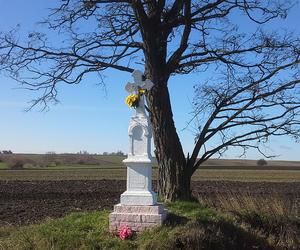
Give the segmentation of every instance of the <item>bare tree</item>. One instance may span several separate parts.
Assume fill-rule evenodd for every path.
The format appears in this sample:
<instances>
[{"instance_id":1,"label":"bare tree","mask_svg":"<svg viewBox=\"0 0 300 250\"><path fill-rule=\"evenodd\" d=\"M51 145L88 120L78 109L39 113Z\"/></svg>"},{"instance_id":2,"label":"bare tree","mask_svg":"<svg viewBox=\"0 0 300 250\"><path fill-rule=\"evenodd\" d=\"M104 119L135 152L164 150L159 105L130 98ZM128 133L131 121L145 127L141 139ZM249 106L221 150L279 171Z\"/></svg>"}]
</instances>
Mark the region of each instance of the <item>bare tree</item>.
<instances>
[{"instance_id":1,"label":"bare tree","mask_svg":"<svg viewBox=\"0 0 300 250\"><path fill-rule=\"evenodd\" d=\"M33 101L32 105L40 104L47 105L50 101L57 101L57 87L61 84L76 84L89 74L97 73L101 83L101 72L109 68L128 72L132 72L134 63L143 61L145 67L145 76L152 80L154 86L147 96L150 117L153 125L154 138L159 169L159 193L165 200L190 199L190 179L197 168L210 157L231 147L254 148L260 150L259 143L267 141L270 136L290 135L299 139L299 71L300 53L299 40L288 34L272 33L263 30L264 25L274 18L284 18L292 4L288 1L224 0L206 0L202 1L182 0L166 1L162 0L62 0L43 22L48 28L66 36L64 44L57 42L57 47L51 46L44 34L37 32L30 33L26 42L17 39L18 30L0 34L0 70L7 73L27 88L41 92L40 97ZM168 88L168 79L175 74L186 74L198 71L203 74L212 68L220 77L199 85L196 89L194 118L201 122L196 138L194 151L186 159L174 123ZM231 19L232 13L243 14L249 22L257 25L257 31L253 34L242 34ZM218 144L210 147L209 142L220 138Z\"/></svg>"},{"instance_id":2,"label":"bare tree","mask_svg":"<svg viewBox=\"0 0 300 250\"><path fill-rule=\"evenodd\" d=\"M260 159L258 160L257 161L257 166L262 167L268 165L267 161L264 159Z\"/></svg>"}]
</instances>

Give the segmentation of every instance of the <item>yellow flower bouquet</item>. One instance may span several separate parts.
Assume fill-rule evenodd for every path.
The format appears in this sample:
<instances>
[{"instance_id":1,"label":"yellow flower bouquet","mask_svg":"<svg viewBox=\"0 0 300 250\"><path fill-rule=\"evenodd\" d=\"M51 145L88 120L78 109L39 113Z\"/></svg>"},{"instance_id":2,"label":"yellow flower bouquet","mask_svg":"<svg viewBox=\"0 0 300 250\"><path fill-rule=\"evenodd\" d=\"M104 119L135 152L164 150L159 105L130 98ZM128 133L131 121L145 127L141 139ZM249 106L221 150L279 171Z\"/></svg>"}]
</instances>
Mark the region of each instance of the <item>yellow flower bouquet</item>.
<instances>
[{"instance_id":1,"label":"yellow flower bouquet","mask_svg":"<svg viewBox=\"0 0 300 250\"><path fill-rule=\"evenodd\" d=\"M126 97L125 102L129 107L132 107L137 108L139 104L140 96L144 94L146 90L142 89L139 89L138 94L131 94Z\"/></svg>"},{"instance_id":2,"label":"yellow flower bouquet","mask_svg":"<svg viewBox=\"0 0 300 250\"><path fill-rule=\"evenodd\" d=\"M139 96L136 94L131 94L127 96L125 101L128 106L131 107L137 107L138 105L139 100Z\"/></svg>"}]
</instances>

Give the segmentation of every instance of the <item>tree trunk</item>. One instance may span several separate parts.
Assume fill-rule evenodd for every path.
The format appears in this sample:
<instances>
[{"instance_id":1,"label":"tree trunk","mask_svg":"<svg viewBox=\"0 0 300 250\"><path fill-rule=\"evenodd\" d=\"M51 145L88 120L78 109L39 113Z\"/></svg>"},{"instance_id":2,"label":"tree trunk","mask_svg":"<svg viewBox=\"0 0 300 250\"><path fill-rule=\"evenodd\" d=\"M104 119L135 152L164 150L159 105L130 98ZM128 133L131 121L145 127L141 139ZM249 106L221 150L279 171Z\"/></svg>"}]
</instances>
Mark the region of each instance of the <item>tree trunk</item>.
<instances>
[{"instance_id":1,"label":"tree trunk","mask_svg":"<svg viewBox=\"0 0 300 250\"><path fill-rule=\"evenodd\" d=\"M159 170L158 181L158 195L165 201L188 200L191 198L190 185L191 174L187 170L187 166L185 157L174 123L169 93L167 85L170 73L166 66L167 50L167 39L168 35L164 33L161 27L160 18L153 22L140 31L143 37L145 54L145 74L148 79L151 79L154 85L147 97L148 104L150 112L150 117L153 128L153 134Z\"/></svg>"},{"instance_id":2,"label":"tree trunk","mask_svg":"<svg viewBox=\"0 0 300 250\"><path fill-rule=\"evenodd\" d=\"M191 199L190 183L191 175L187 168L186 160L174 123L169 94L166 81L159 80L161 82L155 84L151 91L151 93L148 97L148 103L150 112L150 116L153 128L153 134L156 151L155 151L158 162L159 171L158 182L158 194L164 201L187 200Z\"/></svg>"}]
</instances>

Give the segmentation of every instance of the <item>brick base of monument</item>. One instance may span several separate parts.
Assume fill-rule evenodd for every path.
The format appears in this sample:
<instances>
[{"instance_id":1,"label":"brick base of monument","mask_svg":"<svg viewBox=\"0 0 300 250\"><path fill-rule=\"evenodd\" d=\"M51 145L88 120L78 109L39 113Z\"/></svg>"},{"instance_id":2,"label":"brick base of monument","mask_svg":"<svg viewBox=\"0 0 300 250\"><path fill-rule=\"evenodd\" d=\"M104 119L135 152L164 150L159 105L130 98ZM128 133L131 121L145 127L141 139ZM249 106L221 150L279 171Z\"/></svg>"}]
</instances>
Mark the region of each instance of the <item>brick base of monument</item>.
<instances>
[{"instance_id":1,"label":"brick base of monument","mask_svg":"<svg viewBox=\"0 0 300 250\"><path fill-rule=\"evenodd\" d=\"M158 225L162 225L166 217L167 213L163 205L161 204L141 206L125 205L118 204L114 206L114 210L109 216L109 228L110 232L118 232L125 224L134 231L139 232L144 230Z\"/></svg>"}]
</instances>

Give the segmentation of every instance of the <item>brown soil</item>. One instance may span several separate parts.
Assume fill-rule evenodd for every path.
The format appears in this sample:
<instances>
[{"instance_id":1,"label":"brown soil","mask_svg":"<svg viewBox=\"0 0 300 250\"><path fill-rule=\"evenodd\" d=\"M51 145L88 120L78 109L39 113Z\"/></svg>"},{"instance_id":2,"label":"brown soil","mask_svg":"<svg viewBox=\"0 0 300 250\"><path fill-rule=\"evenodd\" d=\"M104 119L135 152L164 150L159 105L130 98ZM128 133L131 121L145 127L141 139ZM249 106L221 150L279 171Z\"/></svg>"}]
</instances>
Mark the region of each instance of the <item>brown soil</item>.
<instances>
[{"instance_id":1,"label":"brown soil","mask_svg":"<svg viewBox=\"0 0 300 250\"><path fill-rule=\"evenodd\" d=\"M36 223L44 220L48 218L57 218L71 212L112 209L113 205L118 203L120 195L125 189L126 185L125 181L109 180L101 180L99 181L0 181L0 225L22 225ZM300 183L266 183L262 182L258 183L233 182L223 181L202 181L200 182L194 182L192 186L193 194L198 197L208 197L212 200L217 194L232 195L232 193L244 194L250 194L256 196L280 196L288 202L296 199L300 203Z\"/></svg>"}]
</instances>

